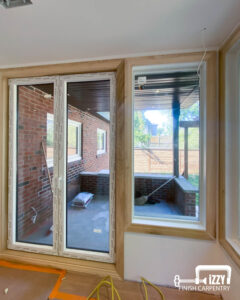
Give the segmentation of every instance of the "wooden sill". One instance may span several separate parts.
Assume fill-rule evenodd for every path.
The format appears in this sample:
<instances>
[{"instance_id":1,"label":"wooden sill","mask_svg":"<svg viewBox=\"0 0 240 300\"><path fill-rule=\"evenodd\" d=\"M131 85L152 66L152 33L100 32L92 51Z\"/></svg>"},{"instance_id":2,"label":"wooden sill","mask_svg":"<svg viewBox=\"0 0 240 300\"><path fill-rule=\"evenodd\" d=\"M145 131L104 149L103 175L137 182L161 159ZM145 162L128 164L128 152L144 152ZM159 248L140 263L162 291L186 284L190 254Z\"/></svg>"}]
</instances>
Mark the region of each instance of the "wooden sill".
<instances>
[{"instance_id":1,"label":"wooden sill","mask_svg":"<svg viewBox=\"0 0 240 300\"><path fill-rule=\"evenodd\" d=\"M4 250L0 252L0 259L9 260L13 262L28 264L32 264L46 267L50 267L59 269L63 269L69 271L82 273L82 272L90 274L96 274L102 276L110 275L116 279L120 279L121 277L117 272L115 264L110 264L98 262L82 260L62 257L51 255L47 255L31 253L21 251L9 250Z\"/></svg>"},{"instance_id":2,"label":"wooden sill","mask_svg":"<svg viewBox=\"0 0 240 300\"><path fill-rule=\"evenodd\" d=\"M148 234L161 235L174 236L181 237L198 239L209 240L213 240L216 238L207 231L205 230L201 230L182 228L176 228L160 226L156 226L141 224L135 224L131 223L127 228L126 231L129 232L143 233Z\"/></svg>"}]
</instances>

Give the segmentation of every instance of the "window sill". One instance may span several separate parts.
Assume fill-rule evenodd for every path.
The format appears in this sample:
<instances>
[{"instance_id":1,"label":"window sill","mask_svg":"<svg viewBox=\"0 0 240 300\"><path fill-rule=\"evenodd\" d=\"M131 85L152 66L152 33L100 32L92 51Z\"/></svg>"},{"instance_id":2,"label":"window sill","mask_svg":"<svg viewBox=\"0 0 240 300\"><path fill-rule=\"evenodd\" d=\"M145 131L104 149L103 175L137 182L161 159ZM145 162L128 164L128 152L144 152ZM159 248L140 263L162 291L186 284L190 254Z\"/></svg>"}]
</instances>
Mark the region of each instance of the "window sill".
<instances>
[{"instance_id":1,"label":"window sill","mask_svg":"<svg viewBox=\"0 0 240 300\"><path fill-rule=\"evenodd\" d=\"M13 260L20 263L29 264L36 264L45 267L59 268L64 269L71 272L83 272L91 274L97 274L100 276L104 276L106 273L117 279L122 279L118 272L115 265L110 263L106 263L70 258L64 257L60 257L53 255L42 254L34 253L28 253L28 252L4 249L0 251L0 258L4 260Z\"/></svg>"},{"instance_id":2,"label":"window sill","mask_svg":"<svg viewBox=\"0 0 240 300\"><path fill-rule=\"evenodd\" d=\"M136 224L146 226L144 225L148 225L158 227L167 227L171 228L188 229L200 230L204 231L206 229L205 226L198 221L195 221L194 218L182 219L184 218L174 219L170 219L168 215L168 219L166 218L154 218L138 217L134 217L132 224Z\"/></svg>"},{"instance_id":3,"label":"window sill","mask_svg":"<svg viewBox=\"0 0 240 300\"><path fill-rule=\"evenodd\" d=\"M101 156L107 153L106 151L101 151L97 152L97 157Z\"/></svg>"},{"instance_id":4,"label":"window sill","mask_svg":"<svg viewBox=\"0 0 240 300\"><path fill-rule=\"evenodd\" d=\"M82 157L78 156L69 156L67 162L69 163L78 161L82 160Z\"/></svg>"},{"instance_id":5,"label":"window sill","mask_svg":"<svg viewBox=\"0 0 240 300\"><path fill-rule=\"evenodd\" d=\"M202 226L196 226L196 229L192 226L187 228L187 227L173 226L158 226L150 224L134 223L132 223L126 228L126 232L131 232L147 234L161 235L172 236L189 238L207 240L214 240L215 238Z\"/></svg>"},{"instance_id":6,"label":"window sill","mask_svg":"<svg viewBox=\"0 0 240 300\"><path fill-rule=\"evenodd\" d=\"M68 158L68 163L74 162L82 160L82 157L78 156L71 156L69 157ZM47 165L48 169L53 168L53 160L49 160L48 162L47 160Z\"/></svg>"}]
</instances>

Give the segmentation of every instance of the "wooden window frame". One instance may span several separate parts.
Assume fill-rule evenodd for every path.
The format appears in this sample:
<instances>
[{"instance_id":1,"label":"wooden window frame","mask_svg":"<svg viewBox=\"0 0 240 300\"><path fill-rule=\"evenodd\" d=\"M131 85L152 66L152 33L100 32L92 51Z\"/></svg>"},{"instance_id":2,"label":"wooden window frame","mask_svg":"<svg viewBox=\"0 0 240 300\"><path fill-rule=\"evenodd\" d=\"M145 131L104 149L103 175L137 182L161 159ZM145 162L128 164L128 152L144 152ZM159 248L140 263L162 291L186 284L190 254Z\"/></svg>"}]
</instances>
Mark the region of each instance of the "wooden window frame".
<instances>
[{"instance_id":1,"label":"wooden window frame","mask_svg":"<svg viewBox=\"0 0 240 300\"><path fill-rule=\"evenodd\" d=\"M216 209L217 197L216 193L217 187L217 152L218 146L217 121L218 117L217 112L217 57L216 52L211 51L206 53L204 60L206 67L206 82L208 83L206 87L206 138L206 182L208 182L205 187L206 191L206 224L204 229L183 228L171 226L159 226L134 223L132 219L132 197L133 183L132 176L133 172L132 167L132 115L133 111L132 98L132 69L136 66L162 65L167 64L179 64L200 62L204 53L173 54L171 55L163 55L151 57L142 57L126 59L125 77L126 79L125 91L126 97L125 120L125 153L126 161L125 188L127 192L125 197L126 201L126 231L133 232L178 236L201 239L216 239Z\"/></svg>"},{"instance_id":2,"label":"wooden window frame","mask_svg":"<svg viewBox=\"0 0 240 300\"><path fill-rule=\"evenodd\" d=\"M240 267L240 255L229 241L227 238L226 227L226 189L226 185L225 181L226 175L226 165L225 167L226 159L226 136L226 110L225 106L227 102L226 95L226 88L227 84L226 77L226 69L227 71L226 61L227 55L232 48L240 39L240 25L236 29L226 41L220 50L219 57L219 89L220 111L220 130L219 149L219 191L219 220L218 224L219 236L219 242L227 252L236 264Z\"/></svg>"},{"instance_id":3,"label":"wooden window frame","mask_svg":"<svg viewBox=\"0 0 240 300\"><path fill-rule=\"evenodd\" d=\"M0 168L1 172L0 181L0 223L0 258L12 260L27 263L31 263L74 271L93 273L102 275L107 273L117 278L124 276L124 230L125 210L123 198L124 198L124 186L122 166L124 159L122 148L124 141L123 131L124 125L124 71L125 67L124 60L119 59L111 60L87 62L72 63L27 67L4 69L0 69L0 110L1 114L0 121L0 140L2 146L0 152ZM8 135L9 129L9 88L8 83L9 79L32 77L52 76L91 73L96 73L99 72L116 72L116 123L115 160L116 168L115 166L116 186L115 188L116 222L115 228L116 232L116 253L114 264L90 261L65 257L59 257L46 254L30 253L7 249L8 209L8 157L9 139Z\"/></svg>"},{"instance_id":4,"label":"wooden window frame","mask_svg":"<svg viewBox=\"0 0 240 300\"><path fill-rule=\"evenodd\" d=\"M72 74L59 77L60 81L59 83L60 89L60 104L59 115L63 129L58 132L60 150L58 159L60 160L59 168L60 186L58 197L62 199L59 203L59 215L60 217L58 222L59 230L59 255L72 258L93 260L110 263L114 263L115 261L115 196L115 142L116 130L115 132L116 124L115 122L116 118L116 77L114 72L95 72L93 73L78 74L76 75ZM110 140L109 163L109 252L105 253L102 251L95 251L79 249L75 249L67 246L67 237L68 233L67 226L67 207L66 203L67 195L67 183L66 179L67 173L67 134L66 135L69 119L66 118L68 109L67 92L67 87L68 83L78 82L99 81L99 82L103 80L109 80L109 92L110 102L109 100L111 122L110 123L109 129L111 140ZM64 181L60 179L64 177ZM60 121L58 126L60 126Z\"/></svg>"},{"instance_id":5,"label":"wooden window frame","mask_svg":"<svg viewBox=\"0 0 240 300\"><path fill-rule=\"evenodd\" d=\"M10 92L9 103L10 101L9 128L9 185L8 210L9 215L8 220L8 247L9 249L26 251L45 254L49 254L111 263L115 262L115 132L116 80L114 72L101 72L96 73L59 76L49 76L14 79L9 80ZM78 144L80 141L81 123L66 118L67 114L67 83L72 82L100 81L103 80L109 80L110 84L110 114L111 118L110 127L110 150L109 171L110 171L109 180L109 252L75 249L67 246L67 236L68 234L66 221L67 211L66 201L67 197L67 163L74 161L72 156L67 156L68 151L67 144L67 133L68 125L72 124L78 128ZM28 243L16 240L17 221L16 218L17 205L16 176L18 170L16 157L17 149L17 110L18 86L27 85L40 84L42 83L52 83L54 86L54 111L55 121L53 115L54 125L54 130L56 138L54 141L54 158L53 163L54 167L54 171L52 183L53 195L53 245L43 245L36 243Z\"/></svg>"}]
</instances>

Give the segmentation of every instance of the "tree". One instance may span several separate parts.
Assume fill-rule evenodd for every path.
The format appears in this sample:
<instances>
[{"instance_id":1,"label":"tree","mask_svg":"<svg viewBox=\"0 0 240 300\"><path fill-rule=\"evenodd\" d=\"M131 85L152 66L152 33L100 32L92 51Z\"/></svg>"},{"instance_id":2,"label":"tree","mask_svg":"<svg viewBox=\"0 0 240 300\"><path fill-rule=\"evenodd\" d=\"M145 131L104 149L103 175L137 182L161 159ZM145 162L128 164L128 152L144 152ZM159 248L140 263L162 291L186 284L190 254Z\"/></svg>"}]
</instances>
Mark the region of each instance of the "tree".
<instances>
[{"instance_id":1,"label":"tree","mask_svg":"<svg viewBox=\"0 0 240 300\"><path fill-rule=\"evenodd\" d=\"M148 146L151 136L148 132L147 134L147 121L144 115L144 111L135 111L134 114L134 146L143 147L144 147Z\"/></svg>"},{"instance_id":2,"label":"tree","mask_svg":"<svg viewBox=\"0 0 240 300\"><path fill-rule=\"evenodd\" d=\"M192 121L199 120L199 101L196 101L194 104L187 108L183 109L181 109L180 120L181 121Z\"/></svg>"}]
</instances>

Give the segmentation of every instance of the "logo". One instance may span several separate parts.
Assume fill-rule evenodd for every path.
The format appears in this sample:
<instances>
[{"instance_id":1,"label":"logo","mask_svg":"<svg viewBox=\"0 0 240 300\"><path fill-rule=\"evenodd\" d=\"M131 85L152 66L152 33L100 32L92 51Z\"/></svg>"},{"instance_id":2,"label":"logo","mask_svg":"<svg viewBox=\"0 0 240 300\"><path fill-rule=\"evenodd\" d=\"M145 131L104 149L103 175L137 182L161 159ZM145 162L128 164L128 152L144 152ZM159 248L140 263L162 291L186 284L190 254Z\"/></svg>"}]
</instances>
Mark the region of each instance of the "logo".
<instances>
[{"instance_id":1,"label":"logo","mask_svg":"<svg viewBox=\"0 0 240 300\"><path fill-rule=\"evenodd\" d=\"M231 267L228 265L198 265L195 269L195 279L181 279L179 275L175 275L174 280L174 285L181 290L190 291L202 291L206 292L215 291L229 291L230 287L231 279Z\"/></svg>"}]
</instances>

